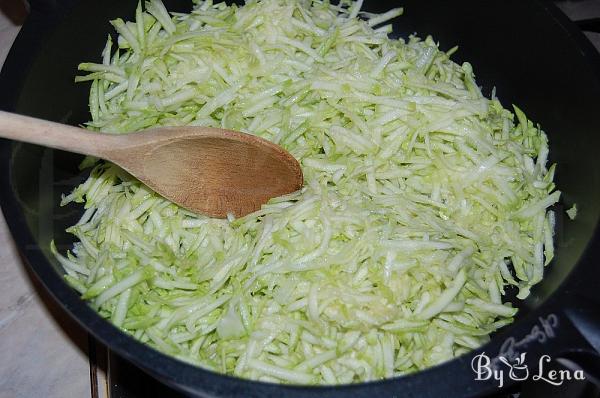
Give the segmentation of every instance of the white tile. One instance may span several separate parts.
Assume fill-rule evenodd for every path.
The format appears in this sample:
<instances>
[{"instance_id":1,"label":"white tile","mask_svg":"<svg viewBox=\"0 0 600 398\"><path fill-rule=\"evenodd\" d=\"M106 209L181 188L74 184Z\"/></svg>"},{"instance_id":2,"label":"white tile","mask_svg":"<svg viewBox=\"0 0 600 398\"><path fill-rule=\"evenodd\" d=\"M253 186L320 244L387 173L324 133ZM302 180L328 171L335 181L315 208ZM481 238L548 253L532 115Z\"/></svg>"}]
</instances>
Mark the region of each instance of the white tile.
<instances>
[{"instance_id":1,"label":"white tile","mask_svg":"<svg viewBox=\"0 0 600 398\"><path fill-rule=\"evenodd\" d=\"M585 34L600 53L600 33L592 32L585 32Z\"/></svg>"},{"instance_id":2,"label":"white tile","mask_svg":"<svg viewBox=\"0 0 600 398\"><path fill-rule=\"evenodd\" d=\"M561 10L571 19L576 20L600 17L600 0L564 0L556 2L556 3Z\"/></svg>"},{"instance_id":3,"label":"white tile","mask_svg":"<svg viewBox=\"0 0 600 398\"><path fill-rule=\"evenodd\" d=\"M10 48L19 31L20 27L18 26L6 26L2 29L0 29L0 66L3 64L8 54Z\"/></svg>"},{"instance_id":4,"label":"white tile","mask_svg":"<svg viewBox=\"0 0 600 398\"><path fill-rule=\"evenodd\" d=\"M0 0L2 3L2 7L0 7L0 68L5 60L11 45L18 33L21 25L23 23L26 16L26 9L23 3L19 0Z\"/></svg>"},{"instance_id":5,"label":"white tile","mask_svg":"<svg viewBox=\"0 0 600 398\"><path fill-rule=\"evenodd\" d=\"M7 228L3 216L0 215L0 351L2 358L0 362L0 398L28 398L35 397L58 398L90 397L89 361L86 353L87 347L87 333L71 319L66 314L43 289L38 282L34 282L21 262Z\"/></svg>"}]
</instances>

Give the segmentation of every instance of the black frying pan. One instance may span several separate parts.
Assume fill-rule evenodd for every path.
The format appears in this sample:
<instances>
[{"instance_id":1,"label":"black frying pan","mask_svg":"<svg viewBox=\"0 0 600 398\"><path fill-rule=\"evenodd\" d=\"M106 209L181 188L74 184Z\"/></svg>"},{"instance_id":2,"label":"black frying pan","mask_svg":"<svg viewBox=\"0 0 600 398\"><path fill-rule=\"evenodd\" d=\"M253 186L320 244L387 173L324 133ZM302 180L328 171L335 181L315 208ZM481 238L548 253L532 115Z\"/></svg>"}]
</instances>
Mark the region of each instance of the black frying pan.
<instances>
[{"instance_id":1,"label":"black frying pan","mask_svg":"<svg viewBox=\"0 0 600 398\"><path fill-rule=\"evenodd\" d=\"M405 15L396 21L396 34L405 37L411 33L432 34L444 50L460 44L455 61L471 61L485 92L489 94L494 85L503 105L517 104L546 130L551 144L550 160L559 164L555 181L564 194L558 209L556 257L546 271L545 277L526 301L514 303L521 307L516 322L495 334L490 343L473 352L438 366L406 376L383 381L334 387L287 386L247 381L206 371L164 355L126 335L96 314L63 280L60 268L49 252L49 242L52 237L65 249L73 242L63 230L79 218L82 209L77 206L58 207L60 194L68 191L83 178L77 167L79 156L33 146L0 141L0 204L15 239L28 264L46 287L71 315L109 348L165 383L191 395L229 397L297 397L350 396L357 397L390 396L425 397L481 395L497 390L497 380L477 381L471 367L474 356L483 352L492 357L525 352L530 374L537 374L540 357L545 354L567 366L585 368L588 380L600 377L600 363L597 353L600 348L600 236L597 231L600 212L600 115L600 58L581 33L552 5L540 0L477 1L405 0L401 1L365 1L365 8L371 11L383 11L399 4L405 6ZM107 20L119 17L133 17L136 1L31 0L32 12L13 46L0 77L0 109L77 125L87 120L87 85L73 83L77 63L86 60L97 60L110 28ZM164 1L170 10L189 11L191 1ZM576 202L580 212L575 222L565 218L563 210ZM505 386L514 382L505 377Z\"/></svg>"}]
</instances>

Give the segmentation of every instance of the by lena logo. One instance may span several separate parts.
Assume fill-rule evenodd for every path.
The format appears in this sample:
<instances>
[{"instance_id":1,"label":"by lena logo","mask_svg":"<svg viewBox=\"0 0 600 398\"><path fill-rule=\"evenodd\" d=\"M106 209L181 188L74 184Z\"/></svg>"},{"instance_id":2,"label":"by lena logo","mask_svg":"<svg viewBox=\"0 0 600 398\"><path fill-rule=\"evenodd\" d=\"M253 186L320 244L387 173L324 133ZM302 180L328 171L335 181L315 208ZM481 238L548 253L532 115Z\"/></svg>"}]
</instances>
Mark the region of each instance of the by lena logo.
<instances>
[{"instance_id":1,"label":"by lena logo","mask_svg":"<svg viewBox=\"0 0 600 398\"><path fill-rule=\"evenodd\" d=\"M472 361L471 366L475 374L475 380L479 381L492 379L498 382L498 387L503 388L506 378L516 381L521 381L529 379L530 374L527 364L525 364L526 353L522 353L513 363L509 362L505 357L498 357L499 361L505 365L505 368L497 368L492 366L492 362L488 356L484 352L475 356ZM535 381L543 381L556 386L561 386L565 381L572 380L585 380L585 376L582 370L578 370L572 371L567 369L557 370L552 369L548 370L544 368L551 359L550 355L542 355L539 360L538 365L538 372L532 375L531 379Z\"/></svg>"},{"instance_id":2,"label":"by lena logo","mask_svg":"<svg viewBox=\"0 0 600 398\"><path fill-rule=\"evenodd\" d=\"M550 314L545 317L540 317L529 333L519 340L513 337L506 340L502 345L498 354L494 355L492 359L483 352L475 356L471 362L472 369L475 374L475 380L488 380L492 379L498 382L498 387L503 388L505 380L522 381L530 378L535 381L543 381L559 387L566 380L586 380L582 370L561 370L547 369L547 365L551 360L550 355L542 355L538 362L538 371L531 376L527 364L525 363L526 353L523 349L533 342L546 343L555 337L559 321L558 315Z\"/></svg>"}]
</instances>

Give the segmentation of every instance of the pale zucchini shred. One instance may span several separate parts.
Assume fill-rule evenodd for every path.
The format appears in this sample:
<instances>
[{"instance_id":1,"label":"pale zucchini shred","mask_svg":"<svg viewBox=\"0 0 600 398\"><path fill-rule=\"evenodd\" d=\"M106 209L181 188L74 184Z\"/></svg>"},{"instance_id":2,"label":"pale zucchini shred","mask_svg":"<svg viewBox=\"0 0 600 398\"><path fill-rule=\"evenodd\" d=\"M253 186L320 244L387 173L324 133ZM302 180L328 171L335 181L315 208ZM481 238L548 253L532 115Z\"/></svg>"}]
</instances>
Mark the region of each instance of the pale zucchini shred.
<instances>
[{"instance_id":1,"label":"pale zucchini shred","mask_svg":"<svg viewBox=\"0 0 600 398\"><path fill-rule=\"evenodd\" d=\"M327 1L287 0L251 0L241 7L196 0L192 13L169 15L159 0L151 0L136 12L136 22L112 21L119 34L116 49L109 37L101 64L83 63L79 68L92 74L77 80L92 80L89 129L119 134L160 125L205 125L247 131L281 144L302 162L306 183L302 191L274 200L246 218L218 220L195 215L160 198L114 165L100 162L89 178L62 202L85 201L86 213L72 231L80 240L66 258L56 254L68 273L67 280L105 316L140 340L190 363L245 378L290 383L328 384L361 382L413 372L448 360L486 342L490 333L511 321L516 309L500 300L509 285L517 285L522 298L541 277L544 266L552 255L553 214L546 209L559 199L546 165L548 150L546 135L515 106L517 119L496 100L485 98L475 83L471 65L453 63L431 38L388 39L389 19L402 13L400 8L379 16L360 12L362 1L331 4Z\"/></svg>"}]
</instances>

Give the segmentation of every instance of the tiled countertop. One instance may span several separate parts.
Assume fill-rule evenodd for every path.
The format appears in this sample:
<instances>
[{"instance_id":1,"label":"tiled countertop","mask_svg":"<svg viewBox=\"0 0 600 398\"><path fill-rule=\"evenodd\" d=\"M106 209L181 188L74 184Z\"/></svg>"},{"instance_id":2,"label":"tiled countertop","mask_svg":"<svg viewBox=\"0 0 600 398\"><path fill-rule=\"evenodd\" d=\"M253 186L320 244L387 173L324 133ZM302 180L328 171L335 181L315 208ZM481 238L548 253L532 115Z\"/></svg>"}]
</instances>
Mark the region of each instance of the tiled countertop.
<instances>
[{"instance_id":1,"label":"tiled countertop","mask_svg":"<svg viewBox=\"0 0 600 398\"><path fill-rule=\"evenodd\" d=\"M90 396L90 371L87 353L87 333L72 320L45 291L34 276L30 274L22 263L5 223L3 216L0 216L0 353L0 398L26 398L41 397L54 398Z\"/></svg>"}]
</instances>

